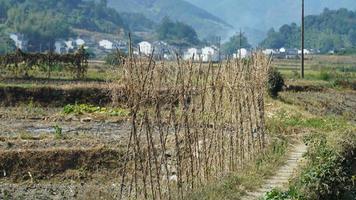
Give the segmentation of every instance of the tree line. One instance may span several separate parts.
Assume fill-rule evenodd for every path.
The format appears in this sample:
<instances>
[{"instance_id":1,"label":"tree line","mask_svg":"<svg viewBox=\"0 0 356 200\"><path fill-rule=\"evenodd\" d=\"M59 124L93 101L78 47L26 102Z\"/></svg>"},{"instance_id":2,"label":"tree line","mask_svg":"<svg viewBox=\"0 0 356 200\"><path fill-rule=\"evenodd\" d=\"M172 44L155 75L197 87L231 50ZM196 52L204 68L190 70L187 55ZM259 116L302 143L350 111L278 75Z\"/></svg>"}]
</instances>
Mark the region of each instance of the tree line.
<instances>
[{"instance_id":1,"label":"tree line","mask_svg":"<svg viewBox=\"0 0 356 200\"><path fill-rule=\"evenodd\" d=\"M305 18L305 22L306 48L315 49L319 49L323 54L331 50L337 50L351 48L356 45L356 11L350 11L344 8L337 10L330 10L326 8L320 15L310 15ZM274 49L283 47L292 48L300 48L301 32L301 28L295 23L288 25L282 25L278 31L272 28L268 31L267 38L261 42L261 47L270 48L274 48Z\"/></svg>"},{"instance_id":2,"label":"tree line","mask_svg":"<svg viewBox=\"0 0 356 200\"><path fill-rule=\"evenodd\" d=\"M97 2L93 1L75 0L58 0L54 1L42 0L0 0L0 26L4 27L2 30L0 27L0 33L12 31L25 34L29 41L29 50L37 50L41 47L47 49L53 49L53 45L56 38L65 38L74 36L72 29L74 28L106 33L116 33L121 29L127 30L127 26L123 21L118 13L113 9L107 7L107 2L104 0Z\"/></svg>"}]
</instances>

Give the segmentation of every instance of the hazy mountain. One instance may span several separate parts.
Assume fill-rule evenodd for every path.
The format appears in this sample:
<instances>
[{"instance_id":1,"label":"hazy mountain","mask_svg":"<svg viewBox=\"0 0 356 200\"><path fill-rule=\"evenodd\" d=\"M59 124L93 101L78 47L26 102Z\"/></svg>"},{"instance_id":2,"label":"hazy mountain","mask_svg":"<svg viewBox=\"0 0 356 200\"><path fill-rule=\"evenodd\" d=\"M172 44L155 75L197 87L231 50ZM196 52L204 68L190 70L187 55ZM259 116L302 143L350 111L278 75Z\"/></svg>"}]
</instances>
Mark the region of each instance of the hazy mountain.
<instances>
[{"instance_id":1,"label":"hazy mountain","mask_svg":"<svg viewBox=\"0 0 356 200\"><path fill-rule=\"evenodd\" d=\"M308 15L305 19L305 30L306 36L305 47L309 49L317 49L324 53L326 53L331 50L343 50L355 47L356 43L356 12L351 11L341 7L340 9L336 10L325 9L320 15ZM282 47L293 48L300 48L301 30L300 26L294 23L284 25L277 30L270 30L266 39L261 44L262 47L277 49Z\"/></svg>"},{"instance_id":2,"label":"hazy mountain","mask_svg":"<svg viewBox=\"0 0 356 200\"><path fill-rule=\"evenodd\" d=\"M202 8L219 17L235 27L237 32L241 27L248 35L250 40L255 41L256 39L261 40L261 32L264 33L272 27L279 28L279 26L293 22L300 23L300 16L301 0L223 0L186 0ZM307 15L312 14L318 14L323 11L324 8L336 9L344 7L352 10L356 9L356 0L305 0L306 13Z\"/></svg>"},{"instance_id":3,"label":"hazy mountain","mask_svg":"<svg viewBox=\"0 0 356 200\"><path fill-rule=\"evenodd\" d=\"M186 1L182 0L108 0L108 6L114 8L120 12L129 12L140 13L144 15L155 22L159 22L166 16L170 17L172 20L176 20L181 21L195 28L199 36L203 38L213 35L219 35L223 36L227 34L232 31L232 27L227 23L219 18L200 8Z\"/></svg>"}]
</instances>

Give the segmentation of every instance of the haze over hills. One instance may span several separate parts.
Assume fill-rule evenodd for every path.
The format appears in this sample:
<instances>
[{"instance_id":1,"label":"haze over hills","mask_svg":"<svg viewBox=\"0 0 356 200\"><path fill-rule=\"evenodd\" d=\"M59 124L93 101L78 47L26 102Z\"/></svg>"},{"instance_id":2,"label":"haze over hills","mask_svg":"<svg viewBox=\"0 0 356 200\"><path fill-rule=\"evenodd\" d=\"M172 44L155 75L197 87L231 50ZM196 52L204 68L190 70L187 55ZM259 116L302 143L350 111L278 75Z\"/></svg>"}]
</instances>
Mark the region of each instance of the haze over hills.
<instances>
[{"instance_id":1,"label":"haze over hills","mask_svg":"<svg viewBox=\"0 0 356 200\"><path fill-rule=\"evenodd\" d=\"M223 0L219 1L207 0L58 0L54 1L42 0L0 0L0 37L7 38L14 32L24 35L29 42L30 50L38 50L44 42L47 48L52 48L55 41L74 37L99 38L94 41L101 39L97 35L104 35L106 39L125 39L128 32L133 32L133 42L137 43L144 40L151 41L161 40L179 46L192 46L214 44L219 40L214 36L221 36L223 43L230 41L229 37L241 29L248 38L248 43L254 46L264 41L265 47L280 46L294 47L296 43L300 44L297 39L300 19L300 0L251 0L247 1L237 0ZM353 11L356 7L356 3L352 0L306 0L307 22L318 21L317 25L307 26L307 32L324 39L318 44L310 44L310 47L328 50L332 47L338 48L347 47L354 43L356 26ZM350 12L344 10L336 11L335 15L331 13L320 16L308 16L312 14L319 15L327 7L331 10L346 6ZM8 47L7 42L1 42L0 47ZM288 23L282 31L278 27ZM268 31L271 27L275 27L275 31ZM238 40L232 40L235 47ZM320 29L319 25L327 25ZM292 29L292 33L285 31ZM292 21L297 24L291 25ZM346 28L342 23L347 24ZM320 36L321 32L324 36Z\"/></svg>"},{"instance_id":2,"label":"haze over hills","mask_svg":"<svg viewBox=\"0 0 356 200\"><path fill-rule=\"evenodd\" d=\"M248 34L250 42L256 44L264 38L267 31L272 27L278 29L281 25L296 22L298 25L300 21L300 16L301 0L248 0L250 1L242 0L186 0L204 9L226 21L228 23L234 26L236 32L241 28ZM356 10L356 0L305 0L306 15L313 14L318 14L322 12L324 8L336 9L341 8L347 8L351 10Z\"/></svg>"},{"instance_id":3,"label":"haze over hills","mask_svg":"<svg viewBox=\"0 0 356 200\"><path fill-rule=\"evenodd\" d=\"M201 38L217 35L226 36L233 30L232 26L227 23L221 19L198 7L184 0L176 0L172 1L162 0L108 0L108 6L114 8L121 13L126 12L141 13L150 19L156 22L160 22L166 15L173 20L181 21L193 27Z\"/></svg>"}]
</instances>

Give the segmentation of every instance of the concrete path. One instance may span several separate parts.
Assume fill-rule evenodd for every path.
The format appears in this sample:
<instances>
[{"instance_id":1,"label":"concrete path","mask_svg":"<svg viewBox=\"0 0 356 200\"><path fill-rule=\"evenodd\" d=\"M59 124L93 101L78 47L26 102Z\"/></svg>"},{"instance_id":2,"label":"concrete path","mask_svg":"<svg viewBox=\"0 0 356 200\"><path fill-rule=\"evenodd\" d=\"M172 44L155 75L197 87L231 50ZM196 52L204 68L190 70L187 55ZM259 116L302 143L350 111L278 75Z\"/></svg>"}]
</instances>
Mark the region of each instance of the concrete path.
<instances>
[{"instance_id":1,"label":"concrete path","mask_svg":"<svg viewBox=\"0 0 356 200\"><path fill-rule=\"evenodd\" d=\"M280 188L282 189L288 186L289 179L292 177L295 171L298 167L298 165L302 159L303 154L307 152L307 146L304 144L299 144L294 146L294 147L290 153L287 161L284 166L283 166L277 170L275 175L266 180L264 184L256 191L252 192L248 192L246 196L242 197L242 200L257 200L263 197L268 192L275 188Z\"/></svg>"}]
</instances>

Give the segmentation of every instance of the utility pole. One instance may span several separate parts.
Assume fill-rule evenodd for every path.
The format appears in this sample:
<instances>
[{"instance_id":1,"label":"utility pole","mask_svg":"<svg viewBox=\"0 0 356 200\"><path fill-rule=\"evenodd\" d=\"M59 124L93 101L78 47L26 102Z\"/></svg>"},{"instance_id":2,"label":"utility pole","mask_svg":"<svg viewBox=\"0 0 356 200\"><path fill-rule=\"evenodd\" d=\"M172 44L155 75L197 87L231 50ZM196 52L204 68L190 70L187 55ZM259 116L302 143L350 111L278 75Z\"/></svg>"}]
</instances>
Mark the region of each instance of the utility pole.
<instances>
[{"instance_id":1,"label":"utility pole","mask_svg":"<svg viewBox=\"0 0 356 200\"><path fill-rule=\"evenodd\" d=\"M219 58L218 57L219 61L220 63L221 61L221 38L219 35L217 38L218 46L219 56L218 54Z\"/></svg>"},{"instance_id":2,"label":"utility pole","mask_svg":"<svg viewBox=\"0 0 356 200\"><path fill-rule=\"evenodd\" d=\"M241 29L240 27L239 40L239 51L238 49L239 55L239 59L241 59L242 55L241 51L242 47L242 34L243 34Z\"/></svg>"},{"instance_id":3,"label":"utility pole","mask_svg":"<svg viewBox=\"0 0 356 200\"><path fill-rule=\"evenodd\" d=\"M301 78L304 79L304 66L305 62L304 57L304 47L305 46L304 33L305 29L304 24L305 26L304 21L304 16L305 12L304 7L304 0L302 0L302 17L301 34L301 49L302 47L301 52Z\"/></svg>"}]
</instances>

